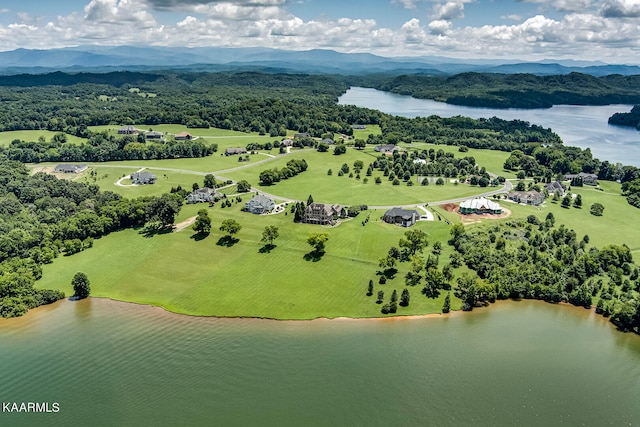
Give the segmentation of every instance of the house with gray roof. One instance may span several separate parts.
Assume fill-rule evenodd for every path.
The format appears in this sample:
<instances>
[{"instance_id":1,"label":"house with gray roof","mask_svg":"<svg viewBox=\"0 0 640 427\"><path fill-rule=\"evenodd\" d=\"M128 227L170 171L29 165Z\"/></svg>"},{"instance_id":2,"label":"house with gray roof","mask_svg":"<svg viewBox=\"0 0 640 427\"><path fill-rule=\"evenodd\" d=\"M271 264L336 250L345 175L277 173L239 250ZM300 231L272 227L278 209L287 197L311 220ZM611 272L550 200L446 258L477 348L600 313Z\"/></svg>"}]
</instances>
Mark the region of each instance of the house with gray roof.
<instances>
[{"instance_id":1,"label":"house with gray roof","mask_svg":"<svg viewBox=\"0 0 640 427\"><path fill-rule=\"evenodd\" d=\"M575 179L581 179L584 184L591 185L597 185L598 176L595 174L582 172L578 174L568 174L564 175L564 179L567 180L572 181Z\"/></svg>"},{"instance_id":2,"label":"house with gray roof","mask_svg":"<svg viewBox=\"0 0 640 427\"><path fill-rule=\"evenodd\" d=\"M137 172L133 174L130 176L133 182L133 184L140 185L150 184L154 184L156 180L156 175L145 171L141 172Z\"/></svg>"},{"instance_id":3,"label":"house with gray roof","mask_svg":"<svg viewBox=\"0 0 640 427\"><path fill-rule=\"evenodd\" d=\"M139 131L138 129L131 125L127 125L118 129L117 133L123 135L136 135L140 132Z\"/></svg>"},{"instance_id":4,"label":"house with gray roof","mask_svg":"<svg viewBox=\"0 0 640 427\"><path fill-rule=\"evenodd\" d=\"M541 205L544 201L544 195L536 190L529 191L512 191L508 193L507 198L518 203L536 206Z\"/></svg>"},{"instance_id":5,"label":"house with gray roof","mask_svg":"<svg viewBox=\"0 0 640 427\"><path fill-rule=\"evenodd\" d=\"M206 187L202 187L188 194L186 200L187 204L201 203L206 202L210 203L222 197L222 194L213 189Z\"/></svg>"},{"instance_id":6,"label":"house with gray roof","mask_svg":"<svg viewBox=\"0 0 640 427\"><path fill-rule=\"evenodd\" d=\"M409 227L415 224L415 223L420 216L416 210L407 210L397 207L395 207L387 211L386 211L382 218L386 222L391 224L395 224L399 225L403 227Z\"/></svg>"},{"instance_id":7,"label":"house with gray roof","mask_svg":"<svg viewBox=\"0 0 640 427\"><path fill-rule=\"evenodd\" d=\"M225 156L234 155L246 154L247 152L246 148L227 148L225 151Z\"/></svg>"},{"instance_id":8,"label":"house with gray roof","mask_svg":"<svg viewBox=\"0 0 640 427\"><path fill-rule=\"evenodd\" d=\"M562 183L559 181L555 181L545 185L545 189L549 192L548 193L552 195L557 193L560 196L564 196L567 186Z\"/></svg>"},{"instance_id":9,"label":"house with gray roof","mask_svg":"<svg viewBox=\"0 0 640 427\"><path fill-rule=\"evenodd\" d=\"M374 149L375 151L383 153L392 153L401 149L397 146L392 144L380 144L382 145L377 145Z\"/></svg>"},{"instance_id":10,"label":"house with gray roof","mask_svg":"<svg viewBox=\"0 0 640 427\"><path fill-rule=\"evenodd\" d=\"M57 173L80 173L87 169L87 165L85 164L71 165L73 164L60 164L55 167L54 172Z\"/></svg>"},{"instance_id":11,"label":"house with gray roof","mask_svg":"<svg viewBox=\"0 0 640 427\"><path fill-rule=\"evenodd\" d=\"M273 199L262 194L258 194L254 196L249 201L245 203L244 210L250 212L254 214L263 214L271 211L275 208L275 203Z\"/></svg>"},{"instance_id":12,"label":"house with gray roof","mask_svg":"<svg viewBox=\"0 0 640 427\"><path fill-rule=\"evenodd\" d=\"M164 135L162 132L152 131L150 131L146 133L145 138L151 140L162 140Z\"/></svg>"}]
</instances>

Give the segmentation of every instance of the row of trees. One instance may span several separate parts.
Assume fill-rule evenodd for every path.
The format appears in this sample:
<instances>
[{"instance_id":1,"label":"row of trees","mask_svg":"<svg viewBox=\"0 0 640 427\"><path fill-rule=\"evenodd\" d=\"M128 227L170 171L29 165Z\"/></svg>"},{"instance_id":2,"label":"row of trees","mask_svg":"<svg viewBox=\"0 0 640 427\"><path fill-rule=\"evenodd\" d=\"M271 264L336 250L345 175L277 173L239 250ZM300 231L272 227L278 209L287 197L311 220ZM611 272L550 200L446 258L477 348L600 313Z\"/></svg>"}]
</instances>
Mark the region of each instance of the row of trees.
<instances>
[{"instance_id":1,"label":"row of trees","mask_svg":"<svg viewBox=\"0 0 640 427\"><path fill-rule=\"evenodd\" d=\"M271 185L285 179L291 178L307 170L308 166L307 162L303 159L292 159L287 162L286 166L281 169L275 168L262 171L259 175L259 180L261 185Z\"/></svg>"}]
</instances>

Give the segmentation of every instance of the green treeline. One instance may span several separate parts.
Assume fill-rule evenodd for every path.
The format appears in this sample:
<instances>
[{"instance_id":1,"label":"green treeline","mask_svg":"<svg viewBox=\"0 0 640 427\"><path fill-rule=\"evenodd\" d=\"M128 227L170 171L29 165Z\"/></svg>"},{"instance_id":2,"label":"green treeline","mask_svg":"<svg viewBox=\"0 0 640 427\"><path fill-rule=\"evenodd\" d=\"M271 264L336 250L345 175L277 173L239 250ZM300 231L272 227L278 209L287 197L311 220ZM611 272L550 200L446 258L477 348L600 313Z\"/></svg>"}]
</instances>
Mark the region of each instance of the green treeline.
<instances>
[{"instance_id":1,"label":"green treeline","mask_svg":"<svg viewBox=\"0 0 640 427\"><path fill-rule=\"evenodd\" d=\"M602 77L596 77L575 72L565 75L539 76L531 74L511 74L477 73L469 72L446 77L418 75L406 75L395 77L364 77L354 80L354 84L424 99L431 99L459 105L496 108L545 108L561 104L592 105L621 104L632 104L640 102L640 76L611 75Z\"/></svg>"},{"instance_id":2,"label":"green treeline","mask_svg":"<svg viewBox=\"0 0 640 427\"><path fill-rule=\"evenodd\" d=\"M33 287L34 282L42 276L42 265L50 263L60 255L69 256L92 246L95 239L114 231L126 228L148 225L147 233L161 229L172 223L183 202L181 196L166 194L159 197L148 197L130 200L111 192L101 192L97 186L58 179L50 174L38 173L31 176L25 165L0 157L0 317L10 317L22 315L30 308L57 301L65 296L62 292L49 290L38 290Z\"/></svg>"},{"instance_id":3,"label":"green treeline","mask_svg":"<svg viewBox=\"0 0 640 427\"><path fill-rule=\"evenodd\" d=\"M640 131L640 105L635 105L629 113L615 113L609 118L608 123L613 125L633 127Z\"/></svg>"},{"instance_id":4,"label":"green treeline","mask_svg":"<svg viewBox=\"0 0 640 427\"><path fill-rule=\"evenodd\" d=\"M580 306L589 307L597 300L596 311L608 317L619 327L640 333L640 282L638 266L633 263L630 250L627 246L610 245L603 248L588 246L589 239L586 235L578 239L575 232L562 225L556 227L551 212L543 222L532 214L526 220L512 221L486 229L467 230L460 224L453 225L450 242L461 256L465 264L477 274L477 278L463 273L453 291L470 310L478 303L497 299L518 298L538 299L556 303L565 301Z\"/></svg>"}]
</instances>

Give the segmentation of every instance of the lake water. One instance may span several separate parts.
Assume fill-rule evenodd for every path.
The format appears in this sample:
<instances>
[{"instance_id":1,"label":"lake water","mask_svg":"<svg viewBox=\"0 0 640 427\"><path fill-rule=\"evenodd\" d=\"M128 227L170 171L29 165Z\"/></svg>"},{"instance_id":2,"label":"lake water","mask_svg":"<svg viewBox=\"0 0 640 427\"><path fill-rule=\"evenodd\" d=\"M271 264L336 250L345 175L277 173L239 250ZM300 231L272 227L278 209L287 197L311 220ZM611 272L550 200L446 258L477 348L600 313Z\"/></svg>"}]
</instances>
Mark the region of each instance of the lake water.
<instances>
[{"instance_id":1,"label":"lake water","mask_svg":"<svg viewBox=\"0 0 640 427\"><path fill-rule=\"evenodd\" d=\"M0 414L0 425L113 426L201 425L328 426L442 426L637 425L640 421L640 337L615 331L609 322L587 310L532 301L498 303L488 309L421 319L363 320L320 320L308 322L197 318L171 314L157 308L97 299L76 302L64 301L29 312L24 318L0 320L0 401L5 402L58 402L61 412L45 414Z\"/></svg>"},{"instance_id":2,"label":"lake water","mask_svg":"<svg viewBox=\"0 0 640 427\"><path fill-rule=\"evenodd\" d=\"M436 115L442 117L463 116L475 118L485 118L496 117L508 120L519 119L551 129L561 137L566 145L590 148L595 157L615 163L619 162L625 165L632 165L640 167L640 133L636 129L609 125L608 118L616 112L629 112L632 106L628 105L587 106L561 105L546 109L496 109L480 108L452 105L441 102L413 98L409 96L399 95L367 88L353 87L338 99L340 104L371 108L390 114L409 117Z\"/></svg>"}]
</instances>

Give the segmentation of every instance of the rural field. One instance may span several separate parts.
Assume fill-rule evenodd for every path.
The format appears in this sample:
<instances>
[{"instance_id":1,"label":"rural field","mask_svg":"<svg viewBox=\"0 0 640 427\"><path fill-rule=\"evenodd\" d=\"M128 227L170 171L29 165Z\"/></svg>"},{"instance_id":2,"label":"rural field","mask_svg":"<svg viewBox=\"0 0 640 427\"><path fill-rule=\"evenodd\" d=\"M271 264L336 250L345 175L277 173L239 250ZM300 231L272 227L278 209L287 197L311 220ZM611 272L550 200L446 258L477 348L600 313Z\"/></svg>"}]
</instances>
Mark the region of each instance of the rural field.
<instances>
[{"instance_id":1,"label":"rural field","mask_svg":"<svg viewBox=\"0 0 640 427\"><path fill-rule=\"evenodd\" d=\"M378 283L378 261L403 235L406 229L381 222L383 209L363 211L360 215L333 228L294 223L290 212L258 217L240 210L253 194L246 194L231 207L196 205L184 205L175 223L193 218L199 209L206 209L212 219L212 233L204 238L195 236L191 226L179 232L148 236L141 230L124 230L96 240L93 248L69 257L61 257L46 266L37 287L62 289L69 295L73 293L69 282L76 271L84 271L92 280L92 295L161 306L177 313L208 316L246 316L285 319L308 319L320 317L379 317L381 306L375 303L377 292L383 290L387 302L394 289L399 293L405 288L404 277L408 268L407 263L400 264L398 274L384 285ZM212 140L219 144L219 151L210 157L163 160L107 162L93 165L77 179L128 197L159 195L179 185L189 190L195 181L201 185L205 173L213 173L217 179L246 180L258 189L285 199L306 200L311 194L316 202L379 206L415 204L466 197L493 190L446 181L445 185L394 185L376 169L371 177L365 176L366 168L379 154L370 146L360 151L350 147L345 154L320 153L313 149L294 149L290 154L279 155L277 149L250 155L250 162L238 162L238 157L221 155L225 147L244 146L250 142L274 142L274 138L253 135L243 139L226 131L210 130ZM620 184L605 181L600 188L576 187L571 191L582 196L582 208L565 208L549 199L540 207L523 206L501 200L501 205L511 211L510 217L496 220L463 221L466 227L489 227L498 222L535 215L542 219L551 211L557 223L575 229L579 237L588 233L592 245L627 244L636 256L640 255L640 230L630 225L640 220L640 212L629 205L621 194ZM490 150L471 150L459 154L457 147L414 143L405 145L406 150L441 149L458 157L472 156L490 172L515 181L515 175L502 169L507 153ZM436 241L444 243L439 267L447 263L452 249L446 243L451 223L461 222L460 216L439 206L431 206L436 221L421 221L413 227L427 232L431 244ZM262 170L283 167L290 159L306 159L309 169L297 176L270 186L260 187L257 179ZM441 311L445 293L434 299L425 298L419 286L410 289L411 301L409 307L399 307L397 315L437 313ZM158 177L155 185L117 186L115 181L144 167ZM325 254L320 260L310 258L311 247L305 242L311 232L326 232L330 235ZM236 244L226 245L219 227L224 219L234 219L242 225ZM277 225L280 235L271 251L259 240L266 225ZM362 160L365 166L359 179L337 174L344 163L351 168L356 160ZM598 218L590 214L589 206L597 202L605 206L604 216ZM366 296L368 280L375 282L374 296ZM461 304L453 295L452 308L457 309ZM233 194L237 187L231 186L222 192ZM183 130L167 125L166 132ZM377 175L383 179L381 184L373 183ZM423 256L432 253L429 246ZM465 268L455 270L459 275Z\"/></svg>"},{"instance_id":2,"label":"rural field","mask_svg":"<svg viewBox=\"0 0 640 427\"><path fill-rule=\"evenodd\" d=\"M161 306L173 312L197 315L269 317L283 319L309 319L319 317L379 317L381 306L375 303L377 290L384 290L387 301L394 289L400 293L404 287L404 264L394 279L383 285L378 285L378 259L386 254L390 246L397 244L405 229L384 223L379 218L384 211L367 211L335 228L293 223L292 216L283 214L262 216L241 212L242 204L235 204L230 208L207 208L212 218L212 233L204 239L196 240L190 227L181 232L146 237L138 230L125 230L97 240L93 248L70 257L62 257L46 267L42 278L36 286L43 288L59 288L72 295L70 280L76 271L84 271L91 279L92 295ZM408 308L399 307L398 315L424 314L440 312L445 294L436 299L429 299L420 294L421 287L410 288L411 302ZM312 248L305 242L310 232L329 232L325 255L318 261L304 259ZM230 247L218 244L223 235L218 228L223 219L232 218L244 226L237 236L239 241ZM442 222L423 221L414 226L429 233L431 241L446 239L449 227ZM271 251L265 252L260 241L262 231L267 224L279 226L280 235ZM203 205L184 206L177 222L194 215ZM365 296L369 279L375 280L374 296ZM451 248L445 247L440 259L443 266ZM368 214L371 218L364 227L361 222Z\"/></svg>"},{"instance_id":3,"label":"rural field","mask_svg":"<svg viewBox=\"0 0 640 427\"><path fill-rule=\"evenodd\" d=\"M15 139L27 142L36 142L41 137L48 141L52 139L54 135L61 133L62 132L56 132L45 130L22 130L18 131L8 131L0 132L0 146L8 146ZM86 142L86 139L67 134L65 134L68 143L79 144L82 142Z\"/></svg>"}]
</instances>

